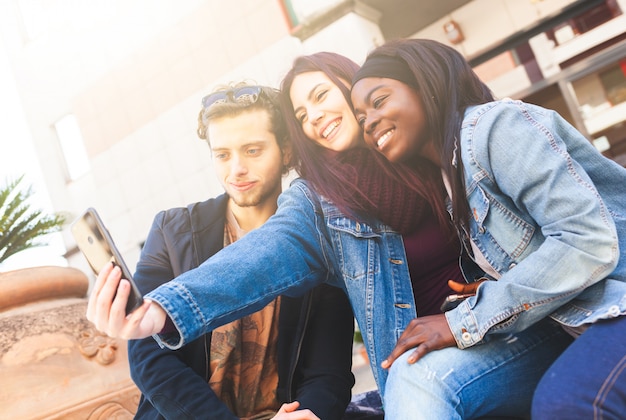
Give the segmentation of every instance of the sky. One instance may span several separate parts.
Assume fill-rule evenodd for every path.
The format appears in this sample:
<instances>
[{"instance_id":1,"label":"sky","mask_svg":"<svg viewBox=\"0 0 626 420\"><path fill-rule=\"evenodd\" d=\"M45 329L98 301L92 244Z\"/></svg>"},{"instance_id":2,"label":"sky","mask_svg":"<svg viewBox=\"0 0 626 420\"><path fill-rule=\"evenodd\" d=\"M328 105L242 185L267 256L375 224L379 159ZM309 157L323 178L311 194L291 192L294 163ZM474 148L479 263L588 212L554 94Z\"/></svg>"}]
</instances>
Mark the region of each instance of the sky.
<instances>
[{"instance_id":1,"label":"sky","mask_svg":"<svg viewBox=\"0 0 626 420\"><path fill-rule=\"evenodd\" d=\"M5 136L0 136L0 185L6 185L7 181L13 180L25 173L25 178L21 185L23 189L32 184L35 193L30 202L33 208L42 209L47 212L52 209L41 171L38 166L31 135L19 96L4 44L0 37L0 125ZM39 247L19 253L0 264L0 272L27 267L46 265L57 265L66 266L67 264L61 256L65 251L61 234L56 234L44 238L51 245L43 247Z\"/></svg>"}]
</instances>

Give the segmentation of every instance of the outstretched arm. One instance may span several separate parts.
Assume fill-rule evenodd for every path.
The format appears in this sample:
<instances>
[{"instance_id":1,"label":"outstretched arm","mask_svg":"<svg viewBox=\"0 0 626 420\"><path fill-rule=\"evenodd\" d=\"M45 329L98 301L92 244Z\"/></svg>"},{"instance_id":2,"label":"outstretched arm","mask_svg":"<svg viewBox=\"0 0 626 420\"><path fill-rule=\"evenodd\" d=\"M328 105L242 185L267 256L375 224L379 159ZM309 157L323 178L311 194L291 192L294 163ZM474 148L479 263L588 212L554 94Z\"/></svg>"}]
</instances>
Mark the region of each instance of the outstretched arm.
<instances>
[{"instance_id":1,"label":"outstretched arm","mask_svg":"<svg viewBox=\"0 0 626 420\"><path fill-rule=\"evenodd\" d=\"M317 198L302 180L296 182L279 197L279 209L265 224L216 254L196 269L187 272L147 294L145 303L127 318L124 313L124 305L129 293L129 283L119 280L120 273L107 266L100 274L89 302L87 316L99 330L112 336L130 339L142 338L161 333L168 315L175 327L157 336L159 343L172 349L177 349L216 327L257 311L279 295L298 296L313 287L329 280L337 270L337 263L325 230L323 216Z\"/></svg>"},{"instance_id":2,"label":"outstretched arm","mask_svg":"<svg viewBox=\"0 0 626 420\"><path fill-rule=\"evenodd\" d=\"M277 212L264 224L214 255L197 268L187 272L147 294L147 298L159 303L168 314L176 327L173 332L158 335L161 344L172 349L176 349L216 327L258 311L279 295L298 296L320 283L332 281L331 276L338 271L338 265L325 227L324 218L317 196L301 181L294 181L291 187L279 196Z\"/></svg>"}]
</instances>

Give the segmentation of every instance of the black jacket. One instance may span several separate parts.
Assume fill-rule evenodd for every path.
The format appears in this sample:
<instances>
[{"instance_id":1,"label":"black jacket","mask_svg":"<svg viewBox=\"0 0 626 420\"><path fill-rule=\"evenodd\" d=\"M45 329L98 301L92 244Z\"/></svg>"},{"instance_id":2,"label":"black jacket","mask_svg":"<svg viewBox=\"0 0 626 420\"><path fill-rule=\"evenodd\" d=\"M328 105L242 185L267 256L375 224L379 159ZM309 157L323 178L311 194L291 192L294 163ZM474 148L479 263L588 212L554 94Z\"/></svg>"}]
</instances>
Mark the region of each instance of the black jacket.
<instances>
[{"instance_id":1,"label":"black jacket","mask_svg":"<svg viewBox=\"0 0 626 420\"><path fill-rule=\"evenodd\" d=\"M342 290L321 284L300 298L282 297L279 322L278 351L279 381L277 395L280 402L300 401L301 408L308 408L323 420L341 418L350 399L354 379L351 370L354 321L349 301ZM129 341L128 349L131 377L142 393L136 417L140 419L237 419L208 387L210 333L176 351L161 349L152 338ZM225 212L228 197L224 195L203 202L192 204L185 208L174 208L157 214L142 251L134 278L143 294L195 267L223 248Z\"/></svg>"}]
</instances>

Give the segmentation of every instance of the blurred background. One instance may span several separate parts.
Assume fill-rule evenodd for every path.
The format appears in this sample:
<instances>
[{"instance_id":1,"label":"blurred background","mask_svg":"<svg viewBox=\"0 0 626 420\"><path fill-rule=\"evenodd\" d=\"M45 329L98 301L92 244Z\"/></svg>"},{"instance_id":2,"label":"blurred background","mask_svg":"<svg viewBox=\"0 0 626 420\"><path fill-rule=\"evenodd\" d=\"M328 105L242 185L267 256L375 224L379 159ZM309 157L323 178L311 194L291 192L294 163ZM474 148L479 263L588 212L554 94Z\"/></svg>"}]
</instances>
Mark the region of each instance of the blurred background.
<instances>
[{"instance_id":1,"label":"blurred background","mask_svg":"<svg viewBox=\"0 0 626 420\"><path fill-rule=\"evenodd\" d=\"M394 37L432 38L458 48L498 97L514 97L558 110L607 156L623 162L626 151L626 15L626 0L316 0L184 0L2 0L0 10L0 182L26 172L28 182L35 186L37 206L67 214L70 221L88 206L97 207L130 265L134 265L154 214L162 209L202 200L221 191L212 171L207 145L194 134L201 98L217 84L244 78L276 87L296 56L323 50L339 52L361 63L370 48ZM81 267L84 262L66 228L48 239L49 247L21 252L0 265L0 270L51 263Z\"/></svg>"},{"instance_id":2,"label":"blurred background","mask_svg":"<svg viewBox=\"0 0 626 420\"><path fill-rule=\"evenodd\" d=\"M277 87L296 56L321 51L339 52L360 63L371 48L397 37L431 38L452 46L465 56L497 97L512 97L557 110L606 156L626 166L626 0L90 0L0 0L0 187L25 174L24 185L32 185L34 194L28 206L68 216L63 231L43 237L48 246L28 249L0 262L0 275L23 268L54 266L79 269L87 276L86 285L95 279L69 232L69 223L88 207L96 207L133 271L154 215L160 210L199 201L223 192L211 169L209 147L195 135L202 98L218 84L246 79ZM131 418L138 395L128 376L124 343L111 341L94 333L83 318L86 286L75 293L80 301L66 301L52 308L20 308L0 314L0 402L11 418ZM355 353L356 393L375 386L366 361ZM33 401L40 405L32 415ZM0 298L8 292L0 287Z\"/></svg>"}]
</instances>

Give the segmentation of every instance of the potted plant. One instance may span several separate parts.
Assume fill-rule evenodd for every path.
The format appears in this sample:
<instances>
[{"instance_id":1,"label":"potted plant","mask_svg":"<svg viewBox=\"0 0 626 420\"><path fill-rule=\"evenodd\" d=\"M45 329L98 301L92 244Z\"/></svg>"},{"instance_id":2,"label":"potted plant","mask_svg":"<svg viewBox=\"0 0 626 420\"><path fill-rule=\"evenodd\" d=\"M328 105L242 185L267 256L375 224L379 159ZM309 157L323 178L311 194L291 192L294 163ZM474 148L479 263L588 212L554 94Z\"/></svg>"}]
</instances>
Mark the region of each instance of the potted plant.
<instances>
[{"instance_id":1,"label":"potted plant","mask_svg":"<svg viewBox=\"0 0 626 420\"><path fill-rule=\"evenodd\" d=\"M40 210L34 208L28 203L33 194L32 186L20 189L24 174L15 180L7 182L5 186L0 186L0 264L11 256L30 248L41 246L47 244L40 240L41 236L60 231L65 223L66 217L60 214L47 214ZM41 266L0 272L0 311L45 299L68 297L84 297L88 287L88 280L83 272L75 268L51 266Z\"/></svg>"},{"instance_id":2,"label":"potted plant","mask_svg":"<svg viewBox=\"0 0 626 420\"><path fill-rule=\"evenodd\" d=\"M61 230L66 218L59 214L46 215L41 210L33 209L26 203L33 193L32 185L23 190L17 189L25 176L21 175L18 179L8 182L6 186L0 188L0 263L16 253L33 247L45 245L45 243L36 241L41 236Z\"/></svg>"}]
</instances>

